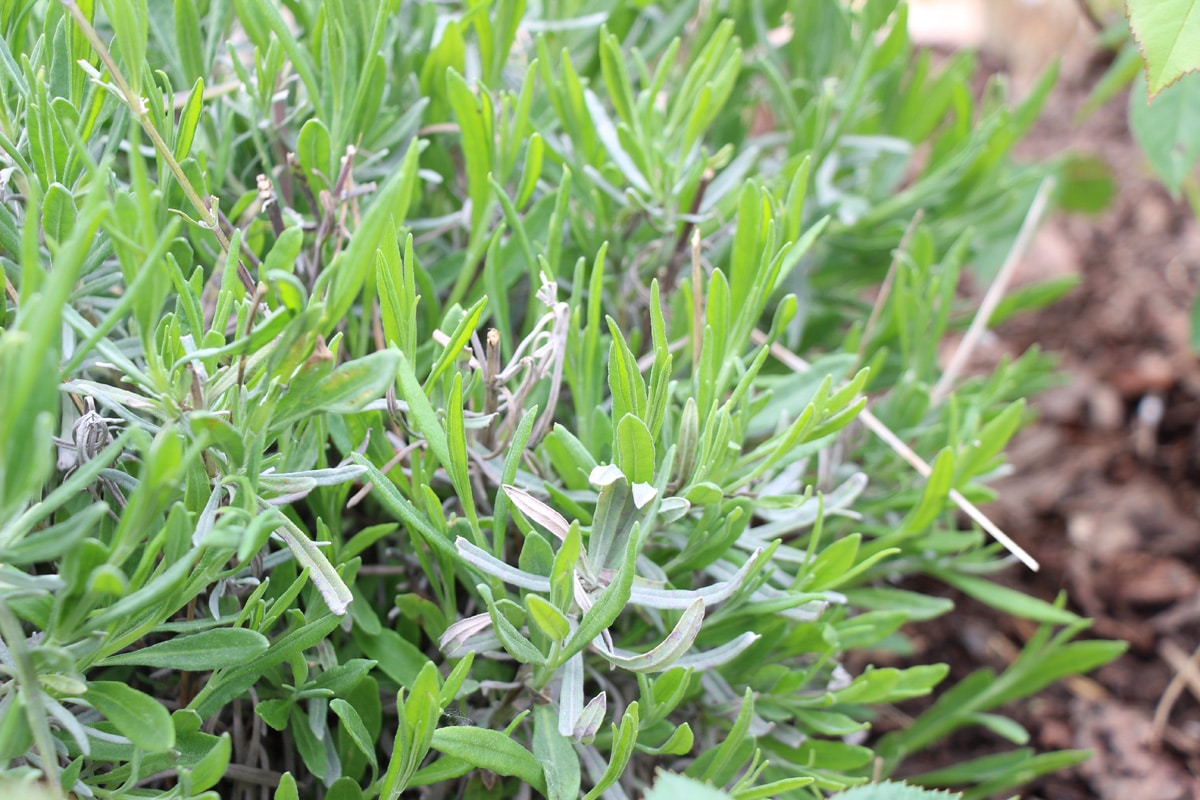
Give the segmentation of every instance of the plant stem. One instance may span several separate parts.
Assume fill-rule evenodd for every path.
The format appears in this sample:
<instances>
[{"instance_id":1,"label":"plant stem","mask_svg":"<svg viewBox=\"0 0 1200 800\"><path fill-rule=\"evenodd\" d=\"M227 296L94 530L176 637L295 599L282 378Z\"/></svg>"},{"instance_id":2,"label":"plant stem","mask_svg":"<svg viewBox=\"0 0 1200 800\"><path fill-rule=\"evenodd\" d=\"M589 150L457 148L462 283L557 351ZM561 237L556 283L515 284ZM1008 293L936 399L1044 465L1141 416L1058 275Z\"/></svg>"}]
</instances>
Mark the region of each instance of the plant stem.
<instances>
[{"instance_id":1,"label":"plant stem","mask_svg":"<svg viewBox=\"0 0 1200 800\"><path fill-rule=\"evenodd\" d=\"M142 98L135 93L113 58L110 52L74 0L60 0L108 70L124 99L125 103L153 143L155 149L166 164L206 226L210 228L224 252L229 252L230 242L207 201L202 198L190 182L174 154L150 119ZM238 267L239 276L248 292L253 292L256 284L239 258Z\"/></svg>"},{"instance_id":2,"label":"plant stem","mask_svg":"<svg viewBox=\"0 0 1200 800\"><path fill-rule=\"evenodd\" d=\"M980 510L955 489L951 489L947 495L957 506L1017 558L1034 572L1039 570L1039 563L1008 536ZM923 477L928 478L932 472L932 468L891 430L865 407L859 414L859 418L867 428L899 455ZM778 343L771 343L770 352L785 365L798 372L807 371L811 365ZM751 339L760 346L768 342L767 335L756 329L751 334Z\"/></svg>"},{"instance_id":3,"label":"plant stem","mask_svg":"<svg viewBox=\"0 0 1200 800\"><path fill-rule=\"evenodd\" d=\"M1016 267L1027 250L1044 212L1054 181L1050 176L1042 181L1010 251L987 291L967 331L931 392L931 401L934 406L939 405L948 395L951 388L989 324L997 306L1004 295Z\"/></svg>"},{"instance_id":4,"label":"plant stem","mask_svg":"<svg viewBox=\"0 0 1200 800\"><path fill-rule=\"evenodd\" d=\"M18 621L4 602L0 601L0 636L6 643L14 663L20 694L25 704L25 711L39 757L42 762L42 769L47 787L54 797L62 798L62 790L58 773L57 753L55 749L44 707L41 700L41 691L37 673L31 661L24 634Z\"/></svg>"}]
</instances>

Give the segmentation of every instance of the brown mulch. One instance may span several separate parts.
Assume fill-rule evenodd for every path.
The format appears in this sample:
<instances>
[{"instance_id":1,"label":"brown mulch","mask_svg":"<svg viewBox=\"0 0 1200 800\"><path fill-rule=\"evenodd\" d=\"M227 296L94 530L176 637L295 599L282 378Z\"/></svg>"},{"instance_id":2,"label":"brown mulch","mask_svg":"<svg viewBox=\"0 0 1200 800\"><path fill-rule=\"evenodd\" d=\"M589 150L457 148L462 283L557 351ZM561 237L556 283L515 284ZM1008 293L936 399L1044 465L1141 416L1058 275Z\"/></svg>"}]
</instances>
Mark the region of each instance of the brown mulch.
<instances>
[{"instance_id":1,"label":"brown mulch","mask_svg":"<svg viewBox=\"0 0 1200 800\"><path fill-rule=\"evenodd\" d=\"M998 346L1018 354L1035 342L1059 356L1064 384L1033 401L1039 419L1020 434L1009 453L1015 474L996 485L1001 498L986 511L1043 564L1038 574L1013 567L1000 580L1049 601L1065 589L1072 610L1095 620L1089 635L1129 641L1125 656L1087 677L1063 683L1007 711L1027 726L1036 749L1090 748L1096 756L1081 767L1040 780L1021 795L1046 800L1108 799L1175 800L1200 796L1200 462L1200 363L1189 347L1191 299L1200 287L1200 231L1187 203L1174 201L1152 177L1127 128L1125 97L1117 98L1081 124L1074 117L1105 65L1099 63L1059 83L1042 119L1018 151L1023 158L1048 158L1070 151L1100 156L1114 173L1119 193L1099 216L1059 215L1047 222L1021 268L1029 278L1078 273L1081 286L1053 307L1011 322L998 331ZM924 624L917 648L951 664L953 681L984 665L1003 670L1033 629L961 597L958 611L944 625ZM928 768L1012 748L988 732L958 734L932 753Z\"/></svg>"}]
</instances>

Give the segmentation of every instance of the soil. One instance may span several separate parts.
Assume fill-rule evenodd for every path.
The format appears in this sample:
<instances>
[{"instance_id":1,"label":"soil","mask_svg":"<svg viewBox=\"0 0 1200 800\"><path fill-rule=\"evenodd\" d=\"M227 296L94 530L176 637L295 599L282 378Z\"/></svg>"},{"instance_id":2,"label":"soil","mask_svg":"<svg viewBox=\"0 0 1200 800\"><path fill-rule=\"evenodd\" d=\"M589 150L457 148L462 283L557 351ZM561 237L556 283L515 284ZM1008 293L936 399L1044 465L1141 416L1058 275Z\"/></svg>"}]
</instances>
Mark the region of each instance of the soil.
<instances>
[{"instance_id":1,"label":"soil","mask_svg":"<svg viewBox=\"0 0 1200 800\"><path fill-rule=\"evenodd\" d=\"M1052 307L1004 325L992 344L1015 355L1035 343L1058 356L1064 384L1032 401L1039 419L1020 433L1009 454L1015 473L996 485L1000 498L985 511L1042 563L1038 573L1014 566L1001 581L1049 601L1065 589L1072 610L1095 621L1087 636L1128 641L1127 654L1095 673L1060 684L1006 712L1023 722L1037 751L1084 747L1096 752L1089 762L1026 787L1020 796L1048 800L1107 799L1178 800L1200 797L1200 478L1200 364L1189 344L1191 303L1200 285L1200 231L1186 203L1174 201L1150 174L1126 124L1127 97L1118 97L1080 124L1075 115L1106 65L1099 58L1059 83L1042 119L1019 149L1020 158L1049 158L1072 152L1099 156L1111 170L1119 188L1109 208L1094 216L1060 214L1048 220L1020 268L1031 279L1075 273L1080 287ZM917 648L952 664L951 681L985 665L1001 671L1016 655L1035 628L956 595L959 610L944 627L922 626ZM1011 749L1012 745L989 733L972 731L952 738L918 768L924 769Z\"/></svg>"}]
</instances>

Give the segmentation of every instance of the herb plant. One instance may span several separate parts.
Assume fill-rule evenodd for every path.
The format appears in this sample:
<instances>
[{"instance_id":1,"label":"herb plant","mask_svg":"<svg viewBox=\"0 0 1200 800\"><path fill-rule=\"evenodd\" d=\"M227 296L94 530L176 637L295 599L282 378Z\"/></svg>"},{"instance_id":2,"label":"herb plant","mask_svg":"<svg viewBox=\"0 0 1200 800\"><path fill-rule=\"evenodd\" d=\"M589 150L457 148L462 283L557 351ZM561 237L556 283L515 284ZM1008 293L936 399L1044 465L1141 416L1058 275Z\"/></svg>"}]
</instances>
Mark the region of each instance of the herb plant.
<instances>
[{"instance_id":1,"label":"herb plant","mask_svg":"<svg viewBox=\"0 0 1200 800\"><path fill-rule=\"evenodd\" d=\"M1121 644L1076 640L1088 621L987 579L1013 561L985 531L979 503L1051 362L1034 351L978 377L938 365L946 336L1053 298L1064 284L1028 288L977 315L955 292L968 264L987 275L1002 259L1051 169L1012 164L1007 153L1034 120L1053 78L1013 105L998 82L974 99L970 54L937 68L907 41L904 7L891 0L676 3L496 0L458 4L354 0L14 0L0 6L0 255L6 286L0 365L0 781L20 796L127 798L418 796L624 798L681 786L732 798L817 797L900 773L907 757L967 726L984 726L1019 748L908 780L986 797L1083 758L1083 752L1033 753L1025 730L996 710L1057 680L1112 660ZM953 612L953 603L899 585L920 574L1043 626L1003 675L983 670L948 688L944 664L848 670L848 655L907 651L910 626ZM872 736L881 707L931 695L937 699L902 729ZM921 789L880 783L846 797L925 797Z\"/></svg>"}]
</instances>

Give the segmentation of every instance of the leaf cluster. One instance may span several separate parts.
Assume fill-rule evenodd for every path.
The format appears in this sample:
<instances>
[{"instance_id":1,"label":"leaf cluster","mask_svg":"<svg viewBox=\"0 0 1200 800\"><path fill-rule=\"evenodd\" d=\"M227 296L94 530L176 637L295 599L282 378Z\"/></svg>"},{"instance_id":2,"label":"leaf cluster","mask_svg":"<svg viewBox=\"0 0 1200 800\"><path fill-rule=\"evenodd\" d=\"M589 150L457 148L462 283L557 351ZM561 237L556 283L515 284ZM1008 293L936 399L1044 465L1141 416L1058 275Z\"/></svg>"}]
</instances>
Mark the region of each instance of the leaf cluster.
<instances>
[{"instance_id":1,"label":"leaf cluster","mask_svg":"<svg viewBox=\"0 0 1200 800\"><path fill-rule=\"evenodd\" d=\"M715 797L817 797L897 772L907 757L969 725L1023 746L1029 734L999 713L1004 704L1115 657L1120 644L1074 640L1088 625L1063 607L1000 588L985 577L1008 563L997 546L956 518L952 494L980 501L1050 364L1035 351L937 394L939 345L972 317L955 290L967 265L984 274L999 261L1046 170L1007 158L1045 99L1052 75L1016 105L997 83L974 99L969 54L939 69L907 40L905 7L891 0L730 2L720 15L683 3L492 0L456 6L395 0L18 0L0 7L0 256L6 288L0 352L0 781L62 797L393 797L424 787L474 797L620 798L702 785ZM1002 675L981 671L945 691L905 729L868 739L882 707L933 694L948 672L941 664L848 669L911 648L909 626L951 612L953 603L898 586L906 576L928 576L1043 627ZM984 797L1083 757L1022 750L911 780ZM870 400L873 415L934 464L927 481L858 424ZM1010 297L998 315L1046 302L1067 288L1057 283Z\"/></svg>"}]
</instances>

